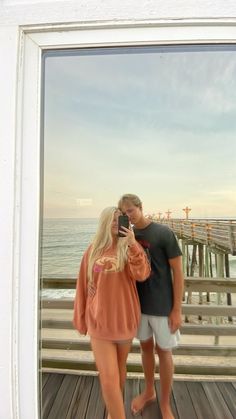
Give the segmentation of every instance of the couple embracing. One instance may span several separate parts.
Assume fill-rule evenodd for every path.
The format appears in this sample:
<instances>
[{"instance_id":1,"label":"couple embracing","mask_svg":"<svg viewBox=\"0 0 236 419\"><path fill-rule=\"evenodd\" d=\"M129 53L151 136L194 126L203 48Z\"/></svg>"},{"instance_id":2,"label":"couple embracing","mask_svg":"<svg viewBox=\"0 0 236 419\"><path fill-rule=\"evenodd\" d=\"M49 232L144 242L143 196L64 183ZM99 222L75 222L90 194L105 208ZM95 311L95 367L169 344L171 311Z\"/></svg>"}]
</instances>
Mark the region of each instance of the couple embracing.
<instances>
[{"instance_id":1,"label":"couple embracing","mask_svg":"<svg viewBox=\"0 0 236 419\"><path fill-rule=\"evenodd\" d=\"M98 228L94 239L82 258L77 284L74 306L74 325L80 334L89 334L99 375L103 396L108 413L107 419L125 419L125 410L123 400L123 393L126 377L126 361L135 335L140 341L145 382L144 391L133 399L131 406L132 413L137 416L147 404L156 400L154 381L155 367L155 350L159 358L160 390L160 407L163 419L174 419L170 404L170 398L174 369L171 349L177 346L179 338L179 328L181 324L181 305L183 290L183 279L181 251L174 233L166 226L152 222L144 216L141 201L137 195L125 194L120 199L117 207L106 207L100 216ZM133 227L118 227L119 215L126 214Z\"/></svg>"}]
</instances>

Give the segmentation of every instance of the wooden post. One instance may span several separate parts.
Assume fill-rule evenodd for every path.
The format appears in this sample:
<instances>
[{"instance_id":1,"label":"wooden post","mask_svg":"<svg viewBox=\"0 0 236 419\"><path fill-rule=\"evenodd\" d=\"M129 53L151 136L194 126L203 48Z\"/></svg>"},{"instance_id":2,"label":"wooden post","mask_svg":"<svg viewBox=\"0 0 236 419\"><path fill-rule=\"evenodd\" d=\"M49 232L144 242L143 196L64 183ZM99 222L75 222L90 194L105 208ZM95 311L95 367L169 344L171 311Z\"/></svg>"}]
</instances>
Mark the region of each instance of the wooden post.
<instances>
[{"instance_id":1,"label":"wooden post","mask_svg":"<svg viewBox=\"0 0 236 419\"><path fill-rule=\"evenodd\" d=\"M186 243L184 239L181 240L182 244L182 266L184 274L186 275ZM189 292L187 292L187 297L186 302L189 303ZM188 323L188 318L186 314L185 317L185 322ZM185 293L184 296L185 298Z\"/></svg>"},{"instance_id":2,"label":"wooden post","mask_svg":"<svg viewBox=\"0 0 236 419\"><path fill-rule=\"evenodd\" d=\"M223 259L224 255L221 253L217 253L216 256L216 276L219 277L224 277L224 272ZM221 299L221 293L218 292L217 295L217 304L220 305ZM216 324L220 324L221 320L223 320L218 317L216 317ZM218 344L219 342L219 336L216 336L215 339L215 344Z\"/></svg>"},{"instance_id":3,"label":"wooden post","mask_svg":"<svg viewBox=\"0 0 236 419\"><path fill-rule=\"evenodd\" d=\"M210 272L209 267L209 254L208 247L209 246L205 245L205 261L204 265L205 271L205 277L209 277ZM206 294L206 298L207 302L210 302L210 294L208 291Z\"/></svg>"},{"instance_id":4,"label":"wooden post","mask_svg":"<svg viewBox=\"0 0 236 419\"><path fill-rule=\"evenodd\" d=\"M229 255L227 254L225 254L225 273L227 278L231 277L230 276L230 272L229 259ZM232 298L231 293L227 293L227 305L232 305ZM228 321L232 322L233 320L231 316L228 316Z\"/></svg>"},{"instance_id":5,"label":"wooden post","mask_svg":"<svg viewBox=\"0 0 236 419\"><path fill-rule=\"evenodd\" d=\"M190 276L194 276L194 272L196 264L197 264L197 260L196 256L197 252L197 246L195 243L193 246L192 254L192 258L190 272Z\"/></svg>"},{"instance_id":6,"label":"wooden post","mask_svg":"<svg viewBox=\"0 0 236 419\"><path fill-rule=\"evenodd\" d=\"M235 255L235 252L236 248L235 250L236 244L234 238L234 233L232 221L230 221L229 230L229 234L230 246L232 255Z\"/></svg>"},{"instance_id":7,"label":"wooden post","mask_svg":"<svg viewBox=\"0 0 236 419\"><path fill-rule=\"evenodd\" d=\"M184 274L186 274L186 244L184 239L182 239L182 266Z\"/></svg>"},{"instance_id":8,"label":"wooden post","mask_svg":"<svg viewBox=\"0 0 236 419\"><path fill-rule=\"evenodd\" d=\"M204 272L204 264L203 249L203 245L201 244L198 245L199 257L199 277L202 277Z\"/></svg>"},{"instance_id":9,"label":"wooden post","mask_svg":"<svg viewBox=\"0 0 236 419\"><path fill-rule=\"evenodd\" d=\"M211 277L213 276L212 263L211 251L209 250L208 245L210 244L211 236L211 227L207 222L206 227L207 244L205 247L205 276L208 277L210 276ZM210 302L210 294L211 293L207 292L207 302Z\"/></svg>"},{"instance_id":10,"label":"wooden post","mask_svg":"<svg viewBox=\"0 0 236 419\"><path fill-rule=\"evenodd\" d=\"M212 260L212 254L210 250L209 255L210 269L210 277L213 277L213 273Z\"/></svg>"},{"instance_id":11,"label":"wooden post","mask_svg":"<svg viewBox=\"0 0 236 419\"><path fill-rule=\"evenodd\" d=\"M205 277L209 277L210 276L209 273L210 273L209 270L209 257L208 248L209 247L205 246L205 261L204 265L205 269Z\"/></svg>"},{"instance_id":12,"label":"wooden post","mask_svg":"<svg viewBox=\"0 0 236 419\"><path fill-rule=\"evenodd\" d=\"M199 259L199 277L203 277L204 273L204 260L203 245L201 244L198 245ZM202 292L199 292L199 304L202 304L203 302L202 296ZM198 316L198 319L201 320L202 320L202 316Z\"/></svg>"},{"instance_id":13,"label":"wooden post","mask_svg":"<svg viewBox=\"0 0 236 419\"><path fill-rule=\"evenodd\" d=\"M189 246L187 242L186 247L186 275L189 276Z\"/></svg>"}]
</instances>

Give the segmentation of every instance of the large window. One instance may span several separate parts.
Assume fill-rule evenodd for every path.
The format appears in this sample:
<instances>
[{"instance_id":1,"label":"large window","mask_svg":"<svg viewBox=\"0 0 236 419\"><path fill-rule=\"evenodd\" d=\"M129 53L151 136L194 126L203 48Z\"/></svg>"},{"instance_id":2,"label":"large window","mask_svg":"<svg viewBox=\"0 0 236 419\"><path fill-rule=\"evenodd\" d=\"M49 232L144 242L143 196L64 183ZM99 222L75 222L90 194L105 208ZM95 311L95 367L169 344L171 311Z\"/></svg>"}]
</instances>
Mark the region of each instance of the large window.
<instances>
[{"instance_id":1,"label":"large window","mask_svg":"<svg viewBox=\"0 0 236 419\"><path fill-rule=\"evenodd\" d=\"M179 216L186 205L192 208L192 216L233 217L235 203L234 166L235 145L233 141L235 130L235 24L230 22L213 25L205 20L192 25L185 21L156 24L116 25L94 26L60 25L20 28L21 38L19 45L18 75L17 80L16 157L15 179L13 268L14 276L12 342L12 371L16 397L14 407L15 411L25 418L39 417L38 404L40 387L38 383L39 359L38 347L40 326L39 317L39 281L41 269L50 276L62 271L74 275L78 268L80 256L88 240L87 235L81 250L76 241L83 236L83 228L92 235L94 226L71 227L74 218L96 218L103 207L115 203L122 192L133 192L141 195L146 213L171 211L173 216ZM61 239L57 237L59 245L52 261L49 247L55 245L55 229L61 234L61 218L67 218L68 235ZM43 247L47 242L48 250L44 249L42 265L39 257L41 220L42 215L45 221ZM74 248L62 257L59 249L74 239ZM15 60L11 59L12 69L16 66ZM42 203L45 209L39 210Z\"/></svg>"}]
</instances>

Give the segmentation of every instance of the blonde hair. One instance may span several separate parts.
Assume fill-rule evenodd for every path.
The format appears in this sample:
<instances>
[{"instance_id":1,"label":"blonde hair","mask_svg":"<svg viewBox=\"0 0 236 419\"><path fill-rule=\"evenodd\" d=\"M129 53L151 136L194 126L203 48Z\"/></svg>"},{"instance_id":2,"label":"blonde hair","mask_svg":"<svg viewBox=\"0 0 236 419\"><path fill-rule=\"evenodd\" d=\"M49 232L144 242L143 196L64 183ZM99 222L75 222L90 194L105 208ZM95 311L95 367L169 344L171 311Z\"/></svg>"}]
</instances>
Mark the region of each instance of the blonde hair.
<instances>
[{"instance_id":1,"label":"blonde hair","mask_svg":"<svg viewBox=\"0 0 236 419\"><path fill-rule=\"evenodd\" d=\"M111 228L115 213L120 212L120 210L116 207L107 207L101 213L99 221L98 228L91 245L91 250L89 255L88 264L88 282L92 284L93 278L93 274L92 276L94 262L112 245L113 239L111 231ZM124 267L127 260L127 251L128 247L126 239L117 237L117 266L118 270L123 270Z\"/></svg>"},{"instance_id":2,"label":"blonde hair","mask_svg":"<svg viewBox=\"0 0 236 419\"><path fill-rule=\"evenodd\" d=\"M130 203L139 208L142 210L142 203L140 199L137 195L133 194L124 194L120 199L118 203L119 210L120 208L121 210L122 205L126 203Z\"/></svg>"}]
</instances>

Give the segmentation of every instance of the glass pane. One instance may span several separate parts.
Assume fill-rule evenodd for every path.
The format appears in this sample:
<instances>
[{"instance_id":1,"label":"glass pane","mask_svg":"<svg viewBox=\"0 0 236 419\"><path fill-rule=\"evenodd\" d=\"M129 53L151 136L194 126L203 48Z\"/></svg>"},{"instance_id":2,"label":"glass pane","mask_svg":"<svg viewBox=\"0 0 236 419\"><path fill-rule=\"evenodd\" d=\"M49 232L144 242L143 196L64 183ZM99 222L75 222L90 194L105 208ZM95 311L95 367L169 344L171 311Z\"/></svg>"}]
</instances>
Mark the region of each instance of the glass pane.
<instances>
[{"instance_id":1,"label":"glass pane","mask_svg":"<svg viewBox=\"0 0 236 419\"><path fill-rule=\"evenodd\" d=\"M176 220L178 229L181 221L195 221L200 232L203 223L224 223L217 234L221 239L208 251L212 252L208 271L201 271L197 259L198 270L193 273L198 276L225 276L236 277L236 259L233 254L236 212L236 140L236 47L231 45L191 45L185 46L160 46L103 48L51 51L45 53L43 63L44 81L43 85L44 97L43 135L44 139L44 173L42 227L42 270L41 295L43 301L73 299L75 282L82 256L96 230L99 215L104 207L116 204L123 193L136 193L142 200L145 214L156 221L167 223L171 220ZM47 319L42 335L45 349L50 347L49 337L55 337L55 347L59 347L59 339L76 339L76 332L53 324ZM46 362L45 355L44 370L48 367L69 368L66 362ZM192 263L194 242L187 244L188 257ZM190 274L190 263L186 258L185 274ZM190 230L190 238L193 223L186 226ZM219 252L223 259L218 258Z\"/></svg>"},{"instance_id":2,"label":"glass pane","mask_svg":"<svg viewBox=\"0 0 236 419\"><path fill-rule=\"evenodd\" d=\"M77 270L81 256L96 228L96 219L105 206L117 203L119 196L128 191L141 195L146 213L167 217L169 209L171 218L185 218L184 207L191 207L190 218L235 218L236 212L235 174L236 88L236 52L234 46L209 46L148 47L116 48L57 51L48 52L44 56L44 213L44 234L43 275L74 274Z\"/></svg>"}]
</instances>

